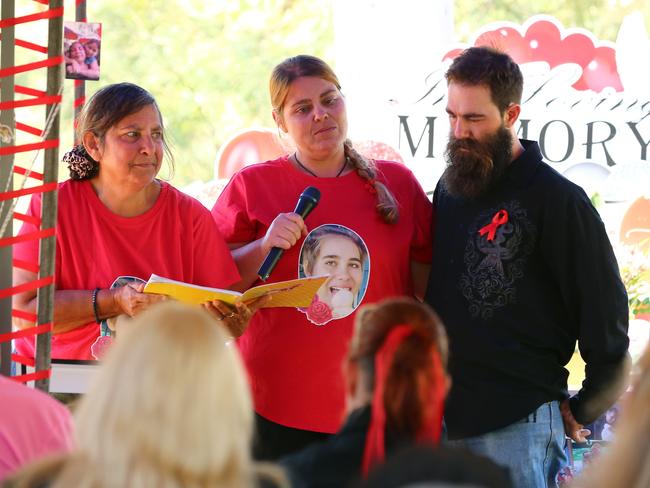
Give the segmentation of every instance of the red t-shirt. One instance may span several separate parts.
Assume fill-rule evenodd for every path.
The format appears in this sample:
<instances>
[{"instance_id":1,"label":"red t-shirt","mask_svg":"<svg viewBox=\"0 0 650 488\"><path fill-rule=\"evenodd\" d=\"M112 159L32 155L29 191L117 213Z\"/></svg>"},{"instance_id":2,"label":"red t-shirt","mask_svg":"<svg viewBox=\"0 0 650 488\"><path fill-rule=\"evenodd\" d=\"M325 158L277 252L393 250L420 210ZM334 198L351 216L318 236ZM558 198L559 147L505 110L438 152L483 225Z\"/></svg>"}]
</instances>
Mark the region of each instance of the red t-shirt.
<instances>
[{"instance_id":1,"label":"red t-shirt","mask_svg":"<svg viewBox=\"0 0 650 488\"><path fill-rule=\"evenodd\" d=\"M305 221L310 231L324 224L334 224L348 228L363 240L369 256L363 266L364 282L361 291L355 290L355 306L375 302L388 297L411 295L410 261L430 262L431 254L430 226L432 206L413 174L403 164L378 160L378 179L390 188L399 204L400 218L396 225L385 224L376 211L376 195L371 193L365 181L354 172L335 178L318 178L299 172L284 158L247 167L233 176L211 211L223 236L230 243L246 243L262 237L278 213L293 211L300 193L308 186L316 186L321 192L321 201ZM345 397L342 370L342 365L352 333L354 312L340 318L332 317L321 326L302 311L292 308L266 308L257 312L238 343L249 372L257 412L269 420L289 427L324 432L336 432L343 418ZM297 278L300 272L299 258L304 238L284 254L270 278L270 282Z\"/></svg>"},{"instance_id":2,"label":"red t-shirt","mask_svg":"<svg viewBox=\"0 0 650 488\"><path fill-rule=\"evenodd\" d=\"M237 268L207 209L198 201L162 181L159 197L152 208L139 216L127 218L112 213L98 198L89 181L67 181L59 184L56 242L55 286L57 290L91 290L95 288L108 288L119 275L136 276L146 281L152 273L173 279L206 286L224 288L240 280ZM99 334L99 325L94 321L63 333L52 336L52 358L69 359L93 359L89 349ZM38 263L38 241L19 243L14 248L14 257ZM16 348L19 353L30 357L34 357L34 338L16 339ZM31 201L28 214L40 216L41 196L36 194ZM19 234L37 230L32 224L24 223Z\"/></svg>"}]
</instances>

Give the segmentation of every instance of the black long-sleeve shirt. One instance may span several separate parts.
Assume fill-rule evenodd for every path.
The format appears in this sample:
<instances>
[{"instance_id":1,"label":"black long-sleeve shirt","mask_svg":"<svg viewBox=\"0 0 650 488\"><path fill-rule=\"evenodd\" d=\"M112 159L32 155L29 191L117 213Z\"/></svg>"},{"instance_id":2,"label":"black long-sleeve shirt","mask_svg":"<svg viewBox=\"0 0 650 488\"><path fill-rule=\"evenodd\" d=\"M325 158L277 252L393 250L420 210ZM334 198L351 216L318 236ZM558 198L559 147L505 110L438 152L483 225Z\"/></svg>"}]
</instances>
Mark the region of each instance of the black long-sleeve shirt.
<instances>
[{"instance_id":1,"label":"black long-sleeve shirt","mask_svg":"<svg viewBox=\"0 0 650 488\"><path fill-rule=\"evenodd\" d=\"M615 386L627 356L628 301L613 251L601 219L582 189L559 174L543 161L537 142L521 140L526 151L511 163L503 177L483 198L472 200L452 197L439 182L434 195L434 253L426 300L441 316L450 338L450 371L453 381L445 412L445 419L450 439L479 435L503 427L523 418L545 402L567 398L567 364L575 349L576 340L586 365L586 377L581 389L570 401L571 409L578 423L590 423L621 393ZM490 241L490 223L499 222Z\"/></svg>"}]
</instances>

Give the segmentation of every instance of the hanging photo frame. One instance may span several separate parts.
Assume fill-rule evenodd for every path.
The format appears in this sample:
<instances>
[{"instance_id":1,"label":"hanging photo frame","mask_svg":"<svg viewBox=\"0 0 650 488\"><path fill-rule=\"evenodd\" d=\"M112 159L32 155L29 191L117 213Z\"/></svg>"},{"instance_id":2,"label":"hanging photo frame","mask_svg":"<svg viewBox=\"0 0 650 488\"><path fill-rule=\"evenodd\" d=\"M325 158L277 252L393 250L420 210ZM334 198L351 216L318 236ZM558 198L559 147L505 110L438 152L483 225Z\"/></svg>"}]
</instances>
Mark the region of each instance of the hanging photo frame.
<instances>
[{"instance_id":1,"label":"hanging photo frame","mask_svg":"<svg viewBox=\"0 0 650 488\"><path fill-rule=\"evenodd\" d=\"M64 22L64 43L63 43L65 63L65 79L90 80L99 80L100 76L101 52L101 23L73 22Z\"/></svg>"}]
</instances>

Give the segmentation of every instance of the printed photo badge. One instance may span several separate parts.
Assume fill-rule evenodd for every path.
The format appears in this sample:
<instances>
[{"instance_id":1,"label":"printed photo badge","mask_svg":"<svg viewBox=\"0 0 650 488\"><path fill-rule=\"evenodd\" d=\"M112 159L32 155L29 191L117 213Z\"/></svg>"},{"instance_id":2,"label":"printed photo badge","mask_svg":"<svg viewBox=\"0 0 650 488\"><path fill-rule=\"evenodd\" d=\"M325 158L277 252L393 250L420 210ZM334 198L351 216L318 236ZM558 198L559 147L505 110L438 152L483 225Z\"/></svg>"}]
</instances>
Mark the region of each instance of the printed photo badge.
<instances>
[{"instance_id":1,"label":"printed photo badge","mask_svg":"<svg viewBox=\"0 0 650 488\"><path fill-rule=\"evenodd\" d=\"M329 275L328 279L319 289L312 302L308 308L297 309L306 314L309 321L316 325L324 325L330 321L348 316L360 305L367 289L370 272L370 259L368 249L362 238L354 231L344 226L336 224L324 224L312 230L305 239L302 245L299 258L298 273L300 278L312 276Z\"/></svg>"},{"instance_id":2,"label":"printed photo badge","mask_svg":"<svg viewBox=\"0 0 650 488\"><path fill-rule=\"evenodd\" d=\"M65 67L66 79L87 80L99 80L100 76L101 38L101 23L73 22L64 22L64 41L63 46L65 62Z\"/></svg>"},{"instance_id":3,"label":"printed photo badge","mask_svg":"<svg viewBox=\"0 0 650 488\"><path fill-rule=\"evenodd\" d=\"M91 353L94 358L98 360L102 359L108 349L111 345L115 336L117 327L131 319L127 315L123 314L117 316L102 320L100 324L100 334L91 347ZM133 283L146 283L144 280L133 276L120 276L111 284L110 290Z\"/></svg>"}]
</instances>

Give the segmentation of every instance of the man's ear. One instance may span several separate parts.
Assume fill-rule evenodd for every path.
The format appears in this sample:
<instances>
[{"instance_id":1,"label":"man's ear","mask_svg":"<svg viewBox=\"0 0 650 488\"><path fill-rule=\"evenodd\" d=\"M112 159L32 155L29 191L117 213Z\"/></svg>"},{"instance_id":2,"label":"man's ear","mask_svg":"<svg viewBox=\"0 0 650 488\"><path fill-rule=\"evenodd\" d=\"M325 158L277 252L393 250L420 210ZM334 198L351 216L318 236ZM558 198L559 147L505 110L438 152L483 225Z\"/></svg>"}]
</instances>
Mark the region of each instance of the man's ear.
<instances>
[{"instance_id":1,"label":"man's ear","mask_svg":"<svg viewBox=\"0 0 650 488\"><path fill-rule=\"evenodd\" d=\"M284 123L281 115L279 114L274 110L272 112L273 119L278 127L279 128L284 132L286 133L287 131L286 127Z\"/></svg>"},{"instance_id":2,"label":"man's ear","mask_svg":"<svg viewBox=\"0 0 650 488\"><path fill-rule=\"evenodd\" d=\"M521 110L521 105L513 103L507 107L504 114L504 123L507 128L512 128L519 117Z\"/></svg>"},{"instance_id":3,"label":"man's ear","mask_svg":"<svg viewBox=\"0 0 650 488\"><path fill-rule=\"evenodd\" d=\"M82 142L84 147L89 155L96 161L101 161L101 153L100 140L96 135L91 132L87 132L83 134Z\"/></svg>"}]
</instances>

